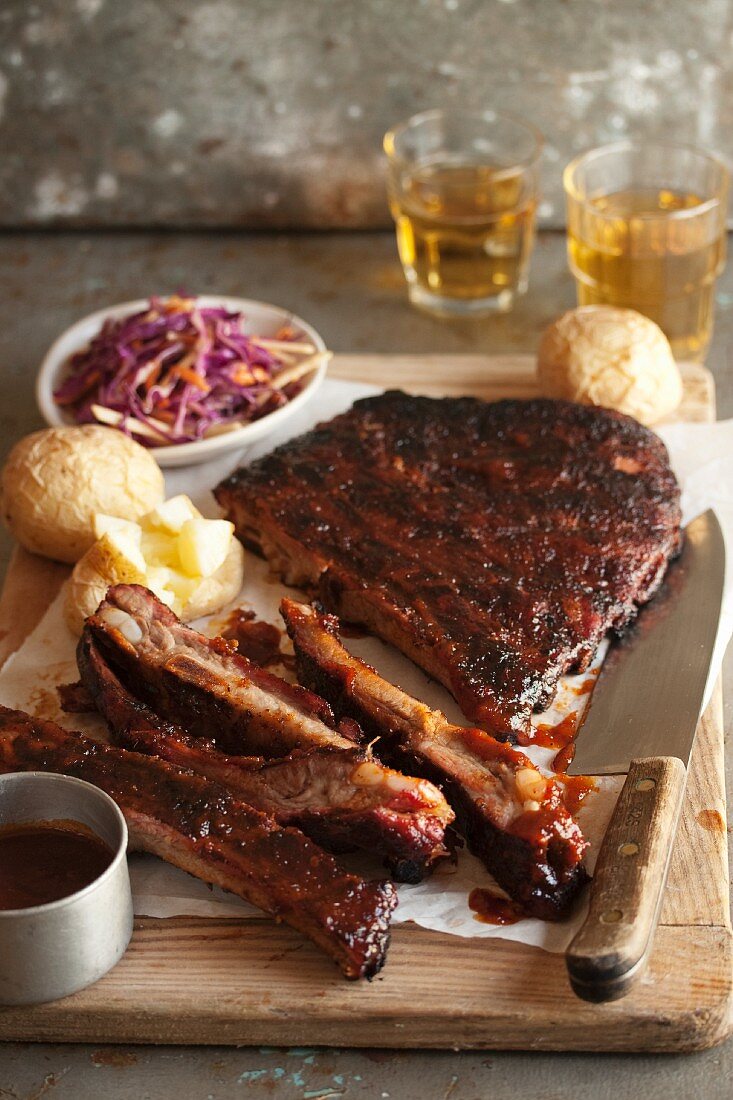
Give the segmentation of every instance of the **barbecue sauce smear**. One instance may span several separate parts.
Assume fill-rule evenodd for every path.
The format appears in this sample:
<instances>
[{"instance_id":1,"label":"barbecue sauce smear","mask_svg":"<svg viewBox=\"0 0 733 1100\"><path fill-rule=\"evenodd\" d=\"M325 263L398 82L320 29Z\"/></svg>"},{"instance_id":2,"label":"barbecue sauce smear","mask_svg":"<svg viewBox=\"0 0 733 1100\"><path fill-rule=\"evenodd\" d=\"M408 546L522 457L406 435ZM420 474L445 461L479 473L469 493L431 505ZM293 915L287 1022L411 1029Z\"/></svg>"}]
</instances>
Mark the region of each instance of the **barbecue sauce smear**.
<instances>
[{"instance_id":1,"label":"barbecue sauce smear","mask_svg":"<svg viewBox=\"0 0 733 1100\"><path fill-rule=\"evenodd\" d=\"M501 897L484 888L473 888L469 895L468 902L469 908L475 913L475 919L484 923L501 926L514 924L525 915L521 907L515 902L507 898Z\"/></svg>"},{"instance_id":2,"label":"barbecue sauce smear","mask_svg":"<svg viewBox=\"0 0 733 1100\"><path fill-rule=\"evenodd\" d=\"M239 608L230 613L220 634L223 638L237 643L237 651L249 660L263 668L268 668L274 665L281 665L289 669L294 668L294 657L280 649L283 633L277 626L258 619L253 611Z\"/></svg>"},{"instance_id":3,"label":"barbecue sauce smear","mask_svg":"<svg viewBox=\"0 0 733 1100\"><path fill-rule=\"evenodd\" d=\"M571 815L575 815L588 794L597 790L597 784L593 777L579 775L574 777L566 774L557 774L556 779L563 787L563 802Z\"/></svg>"},{"instance_id":4,"label":"barbecue sauce smear","mask_svg":"<svg viewBox=\"0 0 733 1100\"><path fill-rule=\"evenodd\" d=\"M574 740L576 734L577 720L577 715L572 712L555 725L541 724L533 728L532 734L528 736L528 742L542 747L563 749Z\"/></svg>"},{"instance_id":5,"label":"barbecue sauce smear","mask_svg":"<svg viewBox=\"0 0 733 1100\"><path fill-rule=\"evenodd\" d=\"M91 884L111 863L115 855L110 848L84 825L76 821L59 820L6 826L0 830L0 910L22 909L45 904L68 896Z\"/></svg>"}]
</instances>

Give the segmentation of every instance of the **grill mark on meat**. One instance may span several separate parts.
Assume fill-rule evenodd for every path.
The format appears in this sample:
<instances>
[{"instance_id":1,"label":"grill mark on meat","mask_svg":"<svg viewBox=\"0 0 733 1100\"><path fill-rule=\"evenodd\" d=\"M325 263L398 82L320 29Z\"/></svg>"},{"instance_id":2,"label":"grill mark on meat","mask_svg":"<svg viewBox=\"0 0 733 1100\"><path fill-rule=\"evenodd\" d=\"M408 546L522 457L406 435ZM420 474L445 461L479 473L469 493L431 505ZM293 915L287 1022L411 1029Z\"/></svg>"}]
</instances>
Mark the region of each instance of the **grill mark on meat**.
<instances>
[{"instance_id":1,"label":"grill mark on meat","mask_svg":"<svg viewBox=\"0 0 733 1100\"><path fill-rule=\"evenodd\" d=\"M336 852L360 848L383 855L397 881L418 882L434 862L447 854L443 844L445 829L454 816L440 792L425 780L411 778L374 764L366 750L358 747L297 750L282 760L266 761L257 757L227 756L207 741L190 736L185 730L137 700L114 673L94 643L90 627L85 627L76 651L82 681L112 731L116 743L130 750L154 755L222 784L236 797L275 818L282 825L295 825L317 842Z\"/></svg>"},{"instance_id":2,"label":"grill mark on meat","mask_svg":"<svg viewBox=\"0 0 733 1100\"><path fill-rule=\"evenodd\" d=\"M155 758L108 746L21 712L0 707L0 771L35 770L58 772L83 779L105 790L120 806L129 827L131 848L149 852L209 883L236 894L308 936L333 958L347 978L371 977L382 967L388 945L390 914L397 902L394 888L390 882L371 882L344 871L334 859L296 829L280 827L273 819L238 800L218 784Z\"/></svg>"},{"instance_id":3,"label":"grill mark on meat","mask_svg":"<svg viewBox=\"0 0 733 1100\"><path fill-rule=\"evenodd\" d=\"M424 399L395 391L356 402L352 409L234 473L214 493L243 540L266 557L287 583L303 586L344 619L359 622L406 653L452 692L469 719L500 737L520 740L529 730L531 712L548 706L563 672L584 669L607 631L622 629L653 594L680 544L679 490L661 440L632 419L612 411L547 400L486 402L471 398Z\"/></svg>"},{"instance_id":4,"label":"grill mark on meat","mask_svg":"<svg viewBox=\"0 0 733 1100\"><path fill-rule=\"evenodd\" d=\"M336 713L354 716L370 736L381 738L377 748L398 766L406 765L443 786L469 848L479 857L496 880L530 915L553 920L564 915L587 876L582 860L588 845L564 804L558 783L544 780L528 758L505 743L496 740L482 730L453 726L442 713L425 706L382 678L370 666L351 655L338 640L336 618L317 614L313 609L284 598L280 608L294 646L299 679L328 698ZM521 788L545 786L540 801L522 794Z\"/></svg>"}]
</instances>

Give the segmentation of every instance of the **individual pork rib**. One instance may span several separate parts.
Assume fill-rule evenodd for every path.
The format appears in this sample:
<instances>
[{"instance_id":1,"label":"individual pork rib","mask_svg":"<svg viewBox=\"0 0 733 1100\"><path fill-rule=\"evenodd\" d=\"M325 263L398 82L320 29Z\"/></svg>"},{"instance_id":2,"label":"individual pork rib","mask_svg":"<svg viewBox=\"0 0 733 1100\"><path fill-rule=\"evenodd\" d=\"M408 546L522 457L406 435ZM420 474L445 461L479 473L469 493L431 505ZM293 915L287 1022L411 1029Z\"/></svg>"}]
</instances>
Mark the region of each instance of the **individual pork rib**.
<instances>
[{"instance_id":1,"label":"individual pork rib","mask_svg":"<svg viewBox=\"0 0 733 1100\"><path fill-rule=\"evenodd\" d=\"M558 785L542 776L526 756L480 730L454 726L439 712L428 708L379 676L374 669L347 652L338 639L336 618L285 598L280 607L294 645L299 679L329 700L336 713L354 717L371 737L379 737L378 751L441 784L456 814L457 824L469 846L500 884L530 914L547 920L562 917L587 877L582 861L588 844L562 802Z\"/></svg>"},{"instance_id":2,"label":"individual pork rib","mask_svg":"<svg viewBox=\"0 0 733 1100\"><path fill-rule=\"evenodd\" d=\"M157 756L223 784L234 796L275 818L281 825L294 825L333 852L359 848L384 856L395 880L418 883L434 862L447 854L443 844L445 829L455 817L440 792L426 780L412 778L375 764L368 751L358 747L297 750L281 760L266 761L261 758L225 755L204 739L191 737L186 731L137 700L114 673L92 639L90 626L84 628L76 654L82 682L112 731L116 743L128 749Z\"/></svg>"},{"instance_id":3,"label":"individual pork rib","mask_svg":"<svg viewBox=\"0 0 733 1100\"><path fill-rule=\"evenodd\" d=\"M86 632L123 682L133 689L135 695L167 719L183 726L190 735L213 741L220 750L236 755L255 754L268 758L281 757L296 747L350 749L361 733L349 719L338 725L328 704L310 691L289 683L237 654L234 646L220 638L210 639L184 624L146 588L136 585L116 585L109 589L96 614L86 620Z\"/></svg>"},{"instance_id":4,"label":"individual pork rib","mask_svg":"<svg viewBox=\"0 0 733 1100\"><path fill-rule=\"evenodd\" d=\"M516 739L529 732L530 714L549 705L561 673L585 667L608 629L621 629L652 595L680 544L679 490L661 440L632 419L612 411L549 400L484 402L471 398L430 399L394 391L356 402L349 411L280 447L226 479L214 492L242 541L265 556L286 582L315 593L326 609L366 626L409 656L451 691L469 719L501 738Z\"/></svg>"},{"instance_id":5,"label":"individual pork rib","mask_svg":"<svg viewBox=\"0 0 733 1100\"><path fill-rule=\"evenodd\" d=\"M280 827L274 820L232 797L222 786L157 759L102 744L25 713L0 707L0 771L43 770L75 776L102 788L118 803L128 824L131 848L149 852L209 883L236 894L307 935L334 959L347 978L371 977L382 967L388 943L390 914L396 903L395 889L390 882L370 882L342 870L335 860L297 830Z\"/></svg>"}]
</instances>

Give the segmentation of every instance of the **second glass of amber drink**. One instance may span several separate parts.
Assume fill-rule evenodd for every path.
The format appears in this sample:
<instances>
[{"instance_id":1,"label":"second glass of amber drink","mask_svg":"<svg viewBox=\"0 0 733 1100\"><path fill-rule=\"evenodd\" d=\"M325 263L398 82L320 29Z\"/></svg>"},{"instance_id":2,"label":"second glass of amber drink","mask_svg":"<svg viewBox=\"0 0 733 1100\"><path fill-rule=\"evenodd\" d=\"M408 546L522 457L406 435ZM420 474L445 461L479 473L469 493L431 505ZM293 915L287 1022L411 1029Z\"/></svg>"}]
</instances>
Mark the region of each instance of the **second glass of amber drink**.
<instances>
[{"instance_id":1,"label":"second glass of amber drink","mask_svg":"<svg viewBox=\"0 0 733 1100\"><path fill-rule=\"evenodd\" d=\"M445 316L475 316L511 307L516 296L526 290L538 194L538 164L542 143L541 134L526 122L494 111L434 110L417 115L387 133L383 144L389 160L388 186L391 210L396 224L398 248L413 303Z\"/></svg>"},{"instance_id":2,"label":"second glass of amber drink","mask_svg":"<svg viewBox=\"0 0 733 1100\"><path fill-rule=\"evenodd\" d=\"M721 161L702 150L675 144L624 141L591 151L570 162L563 176L567 200L569 264L576 280L578 304L607 304L635 309L653 319L667 335L677 359L703 359L712 335L715 281L725 264L728 173Z\"/></svg>"}]
</instances>

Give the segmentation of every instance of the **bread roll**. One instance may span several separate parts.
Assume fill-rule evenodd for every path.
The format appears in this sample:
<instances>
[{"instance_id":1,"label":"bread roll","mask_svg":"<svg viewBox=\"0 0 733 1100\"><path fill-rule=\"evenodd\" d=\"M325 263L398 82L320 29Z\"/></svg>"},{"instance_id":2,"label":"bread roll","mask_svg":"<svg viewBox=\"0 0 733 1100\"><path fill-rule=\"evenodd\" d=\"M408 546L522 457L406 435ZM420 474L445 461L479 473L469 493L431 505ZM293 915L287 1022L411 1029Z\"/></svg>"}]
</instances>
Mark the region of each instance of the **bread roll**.
<instances>
[{"instance_id":1,"label":"bread roll","mask_svg":"<svg viewBox=\"0 0 733 1100\"><path fill-rule=\"evenodd\" d=\"M567 311L544 331L538 353L538 378L542 394L587 404L612 408L627 414L647 425L654 424L673 413L682 399L682 380L668 341L657 324L636 311L608 306L587 306Z\"/></svg>"},{"instance_id":2,"label":"bread roll","mask_svg":"<svg viewBox=\"0 0 733 1100\"><path fill-rule=\"evenodd\" d=\"M100 512L135 521L164 499L164 482L162 473L150 452L118 430L97 424L51 428L35 432L20 440L11 451L3 470L0 485L2 512L5 523L17 540L30 551L63 562L77 562L96 540L93 522L94 513Z\"/></svg>"}]
</instances>

